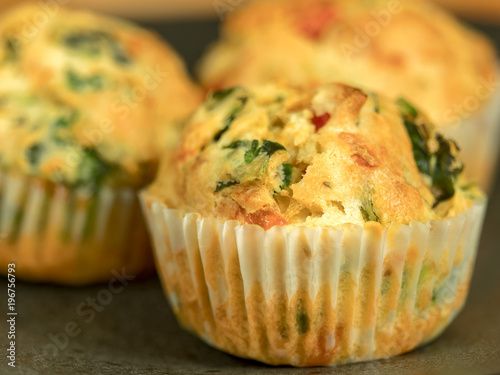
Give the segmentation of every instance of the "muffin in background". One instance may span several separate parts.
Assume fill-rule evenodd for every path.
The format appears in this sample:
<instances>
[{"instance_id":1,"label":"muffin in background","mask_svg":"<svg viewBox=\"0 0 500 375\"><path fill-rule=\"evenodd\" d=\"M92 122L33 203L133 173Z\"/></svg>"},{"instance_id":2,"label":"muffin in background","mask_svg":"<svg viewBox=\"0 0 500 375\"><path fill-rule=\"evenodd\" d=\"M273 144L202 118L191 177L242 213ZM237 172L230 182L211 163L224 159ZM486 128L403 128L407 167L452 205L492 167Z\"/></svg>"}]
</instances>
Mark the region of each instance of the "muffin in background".
<instances>
[{"instance_id":1,"label":"muffin in background","mask_svg":"<svg viewBox=\"0 0 500 375\"><path fill-rule=\"evenodd\" d=\"M40 10L38 6L24 6L5 16L1 26L1 33L20 55L17 63L27 77L34 90L72 106L90 108L97 118L91 125L99 130L103 123L133 124L139 121L144 123L142 127L125 125L112 132L112 137L119 137L126 144L134 145L146 138L142 134L145 126L155 132L159 145L149 151L156 154L166 141L175 142L175 134L172 130L172 125L183 121L202 100L201 91L191 80L179 56L156 35L127 22L82 11L74 11L60 8L56 14L38 27L33 37L26 37L21 30L25 20L34 19ZM135 146L144 152L149 144ZM105 139L102 143L102 153L107 149ZM114 159L135 155L115 155Z\"/></svg>"},{"instance_id":2,"label":"muffin in background","mask_svg":"<svg viewBox=\"0 0 500 375\"><path fill-rule=\"evenodd\" d=\"M27 37L23 32L26 20L32 19L42 10L34 5L15 9L0 20L0 173L0 264L16 263L16 276L27 280L78 285L105 281L112 277L111 271L125 269L136 277L153 272L154 266L146 229L135 193L154 179L161 151L175 143L182 123L201 100L201 92L190 79L179 57L154 35L131 24L87 13L61 9Z\"/></svg>"},{"instance_id":3,"label":"muffin in background","mask_svg":"<svg viewBox=\"0 0 500 375\"><path fill-rule=\"evenodd\" d=\"M222 27L220 40L208 51L199 66L199 77L206 88L219 89L239 84L247 85L264 84L272 80L279 80L297 86L311 86L325 82L341 82L379 92L395 99L401 97L419 104L442 133L456 140L461 146L468 167L465 172L468 177L478 181L485 190L491 187L498 151L500 92L496 89L498 78L495 50L486 38L465 26L436 6L425 1L415 1L399 3L386 0L365 1L325 0L275 0L271 1L253 0L242 5L227 15Z\"/></svg>"},{"instance_id":4,"label":"muffin in background","mask_svg":"<svg viewBox=\"0 0 500 375\"><path fill-rule=\"evenodd\" d=\"M234 355L276 365L311 366L337 364L389 357L409 351L435 338L453 319L464 304L472 271L485 205L482 193L472 184L468 184L460 177L464 166L457 157L458 146L437 133L424 115L405 100L392 101L374 93L339 84L326 84L314 89L295 89L283 86L236 87L213 93L191 118L179 146L167 154L156 180L141 196L154 242L157 268L172 308L182 326L193 332L209 344Z\"/></svg>"}]
</instances>

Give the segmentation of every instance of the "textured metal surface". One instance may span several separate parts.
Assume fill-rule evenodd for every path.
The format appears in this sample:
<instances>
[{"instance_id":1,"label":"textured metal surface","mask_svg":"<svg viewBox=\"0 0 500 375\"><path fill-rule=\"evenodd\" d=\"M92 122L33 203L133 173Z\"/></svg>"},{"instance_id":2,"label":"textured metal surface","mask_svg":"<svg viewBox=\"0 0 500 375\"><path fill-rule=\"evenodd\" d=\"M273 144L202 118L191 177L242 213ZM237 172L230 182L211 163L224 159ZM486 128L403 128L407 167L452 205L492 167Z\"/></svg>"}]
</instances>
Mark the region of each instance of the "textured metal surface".
<instances>
[{"instance_id":1,"label":"textured metal surface","mask_svg":"<svg viewBox=\"0 0 500 375\"><path fill-rule=\"evenodd\" d=\"M390 360L332 368L299 369L270 367L232 357L209 347L179 328L169 308L158 281L152 280L146 282L132 281L121 289L119 282L113 283L113 292L106 285L79 289L17 283L17 366L14 370L7 366L6 279L0 279L0 311L3 315L0 319L0 374L103 374L204 374L209 373L232 374L432 374L494 374L500 372L500 185L498 181L496 191L491 199L468 303L463 311L441 337L432 344L413 352ZM172 25L157 27L191 62L195 60L207 42L215 37L215 23L193 23L186 25ZM498 29L491 29L490 34L498 33Z\"/></svg>"}]
</instances>

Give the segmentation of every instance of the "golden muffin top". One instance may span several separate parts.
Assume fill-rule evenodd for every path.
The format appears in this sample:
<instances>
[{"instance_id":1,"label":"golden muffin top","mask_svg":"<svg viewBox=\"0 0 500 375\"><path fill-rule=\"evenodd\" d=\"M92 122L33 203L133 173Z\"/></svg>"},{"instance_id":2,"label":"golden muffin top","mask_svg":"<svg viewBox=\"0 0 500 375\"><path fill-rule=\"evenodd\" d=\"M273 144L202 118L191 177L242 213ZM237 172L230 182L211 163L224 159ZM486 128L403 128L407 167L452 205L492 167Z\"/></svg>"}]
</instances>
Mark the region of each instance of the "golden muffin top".
<instances>
[{"instance_id":1,"label":"golden muffin top","mask_svg":"<svg viewBox=\"0 0 500 375\"><path fill-rule=\"evenodd\" d=\"M495 89L497 80L495 53L489 42L482 36L464 26L436 6L421 0L396 2L387 0L254 0L239 6L234 12L226 13L220 39L208 52L199 66L199 73L202 83L209 88L218 89L239 84L245 85L264 84L273 79L300 86L329 82L339 82L380 92L395 99L402 96L418 104L438 126L453 124L462 113L466 99L481 90L481 102L486 102L484 95Z\"/></svg>"},{"instance_id":2,"label":"golden muffin top","mask_svg":"<svg viewBox=\"0 0 500 375\"><path fill-rule=\"evenodd\" d=\"M366 221L376 221L384 225L444 218L458 213L471 205L474 198L481 195L472 187L464 187L457 181L464 167L457 158L457 146L434 131L432 126L420 112L402 98L396 102L340 84L324 84L315 89L301 90L269 85L247 90L240 86L213 93L195 113L188 124L181 143L174 152L168 154L150 191L162 197L168 206L186 212L195 212L207 217L257 224L267 229L275 225L335 226L347 223L363 225Z\"/></svg>"},{"instance_id":3,"label":"golden muffin top","mask_svg":"<svg viewBox=\"0 0 500 375\"><path fill-rule=\"evenodd\" d=\"M181 123L201 103L201 92L190 79L181 60L173 50L152 33L125 22L88 13L59 8L48 15L40 6L28 5L16 9L0 19L0 112L0 133L9 139L16 139L20 148L0 147L1 167L70 184L82 178L78 171L79 161L61 161L69 144L77 148L80 156L90 154L116 173L105 174L108 182L121 185L142 186L151 180L160 154L167 145L175 141ZM90 186L97 182L89 175L83 174ZM26 156L34 149L38 150L36 160ZM64 143L60 144L61 130L64 134Z\"/></svg>"}]
</instances>

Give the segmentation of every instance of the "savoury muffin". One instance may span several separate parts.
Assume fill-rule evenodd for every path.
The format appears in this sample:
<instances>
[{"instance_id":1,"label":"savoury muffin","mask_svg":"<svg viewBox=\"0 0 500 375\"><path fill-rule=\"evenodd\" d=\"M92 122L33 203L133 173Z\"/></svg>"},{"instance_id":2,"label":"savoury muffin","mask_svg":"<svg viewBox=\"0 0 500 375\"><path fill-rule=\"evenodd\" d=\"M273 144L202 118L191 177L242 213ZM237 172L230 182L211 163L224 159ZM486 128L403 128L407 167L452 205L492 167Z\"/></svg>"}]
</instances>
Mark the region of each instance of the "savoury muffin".
<instances>
[{"instance_id":1,"label":"savoury muffin","mask_svg":"<svg viewBox=\"0 0 500 375\"><path fill-rule=\"evenodd\" d=\"M160 153L176 141L181 124L200 101L200 91L190 80L180 60L173 51L148 32L126 23L89 14L60 9L44 22L40 22L28 37L24 32L25 22L40 15L41 9L35 6L26 6L13 11L0 20L0 181L0 262L4 265L15 262L18 277L34 281L82 284L104 281L112 277L111 271L124 268L136 276L153 271L153 263L147 235L135 191L150 183L156 172Z\"/></svg>"},{"instance_id":2,"label":"savoury muffin","mask_svg":"<svg viewBox=\"0 0 500 375\"><path fill-rule=\"evenodd\" d=\"M256 0L247 3L228 15L223 27L220 40L208 52L202 61L199 70L200 77L205 87L218 89L238 84L264 84L271 80L280 80L299 86L307 86L325 82L341 82L383 93L392 98L404 97L419 104L441 131L460 142L472 178L479 178L484 186L488 186L496 158L499 110L493 98L500 96L497 89L498 79L494 49L486 38L460 24L457 20L434 5L421 0L399 3L386 0L365 1L327 0L282 0L264 1Z\"/></svg>"},{"instance_id":3,"label":"savoury muffin","mask_svg":"<svg viewBox=\"0 0 500 375\"><path fill-rule=\"evenodd\" d=\"M154 34L129 23L84 12L61 9L47 22L42 23L37 29L34 37L28 38L18 31L25 19L34 19L40 7L28 6L15 11L3 21L2 33L13 46L20 49L18 63L36 91L52 95L58 100L73 106L92 108L90 112L99 115L96 124L104 122L111 123L134 124L142 120L143 126L122 126L110 132L111 137L120 139L129 149L140 148L144 152L156 153L158 148L148 148L151 139L144 136L145 126L160 136L173 137L172 129L162 132L165 123L178 123L186 118L202 99L199 90L190 80L182 62L175 52ZM128 150L113 158L135 157ZM109 148L105 145L107 137L104 133L103 152ZM162 149L164 139L156 137ZM137 145L146 137L148 143Z\"/></svg>"},{"instance_id":4,"label":"savoury muffin","mask_svg":"<svg viewBox=\"0 0 500 375\"><path fill-rule=\"evenodd\" d=\"M457 157L458 146L435 131L423 114L404 100L395 101L340 84L328 84L313 90L297 90L284 87L264 86L249 90L237 87L214 93L192 117L180 145L167 155L156 182L141 195L156 249L157 266L172 307L181 324L210 344L232 354L273 364L304 366L335 364L387 357L406 352L436 337L453 318L463 305L468 288L484 207L482 195L474 185L465 185L460 176L464 166Z\"/></svg>"}]
</instances>

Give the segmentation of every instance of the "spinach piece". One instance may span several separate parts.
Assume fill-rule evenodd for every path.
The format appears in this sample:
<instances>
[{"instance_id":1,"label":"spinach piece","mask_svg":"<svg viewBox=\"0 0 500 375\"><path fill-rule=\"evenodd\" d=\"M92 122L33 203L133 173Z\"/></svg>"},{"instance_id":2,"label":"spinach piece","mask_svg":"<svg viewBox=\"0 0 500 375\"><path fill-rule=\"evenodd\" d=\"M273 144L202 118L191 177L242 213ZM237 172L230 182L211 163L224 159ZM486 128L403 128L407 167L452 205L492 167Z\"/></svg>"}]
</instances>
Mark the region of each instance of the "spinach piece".
<instances>
[{"instance_id":1,"label":"spinach piece","mask_svg":"<svg viewBox=\"0 0 500 375\"><path fill-rule=\"evenodd\" d=\"M275 142L264 140L263 143L262 147L260 148L260 152L264 152L269 156L271 156L278 151L282 151L280 150L286 151L286 148L280 144Z\"/></svg>"},{"instance_id":2,"label":"spinach piece","mask_svg":"<svg viewBox=\"0 0 500 375\"><path fill-rule=\"evenodd\" d=\"M57 118L52 122L50 130L52 139L54 140L56 144L60 145L64 145L68 144L69 139L60 130L66 129L73 125L76 120L78 116L78 111L74 111L67 115L63 115Z\"/></svg>"},{"instance_id":3,"label":"spinach piece","mask_svg":"<svg viewBox=\"0 0 500 375\"><path fill-rule=\"evenodd\" d=\"M42 155L45 150L43 145L41 144L34 144L29 148L25 151L25 155L29 163L32 167L34 167L38 166Z\"/></svg>"},{"instance_id":4,"label":"spinach piece","mask_svg":"<svg viewBox=\"0 0 500 375\"><path fill-rule=\"evenodd\" d=\"M421 118L418 111L404 99L399 99L397 102L402 119L412 143L413 153L419 172L431 178L432 184L432 190L435 200L433 207L434 208L442 202L447 200L453 197L456 191L455 184L459 176L463 171L464 165L455 158L454 150L459 150L458 146L452 141L447 140L441 134L432 135L425 120ZM432 152L429 146L429 140L434 139L438 145L437 151Z\"/></svg>"},{"instance_id":5,"label":"spinach piece","mask_svg":"<svg viewBox=\"0 0 500 375\"><path fill-rule=\"evenodd\" d=\"M219 192L224 189L238 184L241 182L233 180L232 181L222 182L218 182L218 183L215 190L216 193Z\"/></svg>"},{"instance_id":6,"label":"spinach piece","mask_svg":"<svg viewBox=\"0 0 500 375\"><path fill-rule=\"evenodd\" d=\"M111 51L111 53L115 61L116 62L121 65L127 65L131 63L132 61L130 57L128 55L124 47L114 39L110 39L109 41L108 39L108 44Z\"/></svg>"},{"instance_id":7,"label":"spinach piece","mask_svg":"<svg viewBox=\"0 0 500 375\"><path fill-rule=\"evenodd\" d=\"M235 171L235 175L240 177L244 175L249 176L254 172L249 172L252 168L246 167L255 161L259 165L253 165L256 167L262 165L261 171L268 168L269 159L275 152L287 149L278 143L265 140L263 141L261 146L259 147L259 140L238 140L222 148L233 150L240 149L244 149L244 164L239 163L239 165ZM278 172L280 173L281 181L280 190L281 190L290 185L292 176L292 166L288 164L284 164L279 167ZM241 181L233 180L228 182L219 182L216 189L217 192L229 186L241 183ZM228 158L232 158L234 153L229 153ZM256 159L261 155L267 155L263 157L256 161ZM276 190L274 194L278 194Z\"/></svg>"},{"instance_id":8,"label":"spinach piece","mask_svg":"<svg viewBox=\"0 0 500 375\"><path fill-rule=\"evenodd\" d=\"M236 107L232 110L228 116L225 121L224 126L214 137L214 141L217 142L219 141L224 133L228 131L231 125L238 115L244 108L248 99L248 97L241 97L236 99L239 101L239 102Z\"/></svg>"},{"instance_id":9,"label":"spinach piece","mask_svg":"<svg viewBox=\"0 0 500 375\"><path fill-rule=\"evenodd\" d=\"M380 222L379 218L375 213L372 200L368 200L368 202L363 204L360 208L362 214L365 221L366 222L372 221L376 222Z\"/></svg>"},{"instance_id":10,"label":"spinach piece","mask_svg":"<svg viewBox=\"0 0 500 375\"><path fill-rule=\"evenodd\" d=\"M244 157L245 161L246 164L250 164L258 155L259 154L259 150L258 147L259 143L257 140L253 140L251 144L250 149L247 151L246 152Z\"/></svg>"},{"instance_id":11,"label":"spinach piece","mask_svg":"<svg viewBox=\"0 0 500 375\"><path fill-rule=\"evenodd\" d=\"M244 159L246 164L249 164L255 160L255 159L258 155L260 151L259 147L259 142L258 140L254 140L252 141L236 141L227 146L224 147L224 149L231 149L246 148L247 150L244 155Z\"/></svg>"},{"instance_id":12,"label":"spinach piece","mask_svg":"<svg viewBox=\"0 0 500 375\"><path fill-rule=\"evenodd\" d=\"M78 168L78 175L76 183L77 186L82 186L94 189L98 188L112 170L112 166L105 162L95 150L90 148L84 148L82 158Z\"/></svg>"},{"instance_id":13,"label":"spinach piece","mask_svg":"<svg viewBox=\"0 0 500 375\"><path fill-rule=\"evenodd\" d=\"M209 99L211 103L210 109L212 109L222 101L223 101L233 94L239 87L232 87L227 89L226 89L212 93Z\"/></svg>"},{"instance_id":14,"label":"spinach piece","mask_svg":"<svg viewBox=\"0 0 500 375\"><path fill-rule=\"evenodd\" d=\"M68 116L62 116L58 118L53 122L52 126L57 129L62 128L67 128L71 125L73 124L77 117L77 111L73 112Z\"/></svg>"},{"instance_id":15,"label":"spinach piece","mask_svg":"<svg viewBox=\"0 0 500 375\"><path fill-rule=\"evenodd\" d=\"M293 166L290 164L283 164L281 167L283 174L283 183L280 187L281 191L282 190L286 188L291 185Z\"/></svg>"},{"instance_id":16,"label":"spinach piece","mask_svg":"<svg viewBox=\"0 0 500 375\"><path fill-rule=\"evenodd\" d=\"M293 166L290 164L283 164L279 166L278 170L277 170L281 179L281 184L279 187L279 189L274 191L274 195L278 195L283 190L290 186L292 179Z\"/></svg>"},{"instance_id":17,"label":"spinach piece","mask_svg":"<svg viewBox=\"0 0 500 375\"><path fill-rule=\"evenodd\" d=\"M412 143L413 149L414 158L417 164L417 166L420 172L429 176L431 175L431 164L430 164L432 156L427 143L429 138L429 134L427 130L424 126L418 126L413 122L404 118L404 124L410 137Z\"/></svg>"},{"instance_id":18,"label":"spinach piece","mask_svg":"<svg viewBox=\"0 0 500 375\"><path fill-rule=\"evenodd\" d=\"M220 131L216 133L213 140L216 142L218 142L221 138L223 134L229 130L230 124L234 121L234 117L230 119L227 120L230 122L226 122L226 125Z\"/></svg>"},{"instance_id":19,"label":"spinach piece","mask_svg":"<svg viewBox=\"0 0 500 375\"><path fill-rule=\"evenodd\" d=\"M245 163L249 164L255 160L260 154L265 153L270 157L278 151L286 151L285 147L278 143L264 140L261 147L259 147L259 141L257 140L248 141L244 140L242 141L236 141L223 148L226 149L231 149L246 148L247 150L244 157L245 159Z\"/></svg>"},{"instance_id":20,"label":"spinach piece","mask_svg":"<svg viewBox=\"0 0 500 375\"><path fill-rule=\"evenodd\" d=\"M104 78L100 75L95 75L88 77L83 77L71 70L66 71L66 78L68 86L74 91L78 92L91 91L98 91L104 88Z\"/></svg>"},{"instance_id":21,"label":"spinach piece","mask_svg":"<svg viewBox=\"0 0 500 375\"><path fill-rule=\"evenodd\" d=\"M440 203L453 197L455 193L455 183L458 177L463 171L464 167L462 163L456 161L455 157L452 154L451 144L453 143L454 147L458 149L458 146L451 141L447 141L445 138L438 134L437 136L437 140L439 144L439 148L435 155L435 160L434 169L432 177L433 187L433 192L436 198L434 205L434 209Z\"/></svg>"},{"instance_id":22,"label":"spinach piece","mask_svg":"<svg viewBox=\"0 0 500 375\"><path fill-rule=\"evenodd\" d=\"M400 97L397 101L397 105L399 106L400 112L403 116L407 116L413 118L419 117L418 116L418 112L416 108L405 99Z\"/></svg>"},{"instance_id":23,"label":"spinach piece","mask_svg":"<svg viewBox=\"0 0 500 375\"><path fill-rule=\"evenodd\" d=\"M242 147L249 148L252 142L250 141L243 140L239 140L234 142L233 142L227 146L224 147L224 149L237 149Z\"/></svg>"},{"instance_id":24,"label":"spinach piece","mask_svg":"<svg viewBox=\"0 0 500 375\"><path fill-rule=\"evenodd\" d=\"M63 42L66 47L70 49L77 50L84 53L92 56L101 54L102 43L106 38L105 33L98 31L86 31L84 32L77 32L67 35L63 38Z\"/></svg>"},{"instance_id":25,"label":"spinach piece","mask_svg":"<svg viewBox=\"0 0 500 375\"><path fill-rule=\"evenodd\" d=\"M63 43L67 48L78 51L90 56L97 56L102 54L103 50L108 49L110 52L113 58L118 64L125 65L130 64L131 60L127 54L123 46L109 33L98 31L87 31L83 32L78 32L67 35L63 39Z\"/></svg>"}]
</instances>

